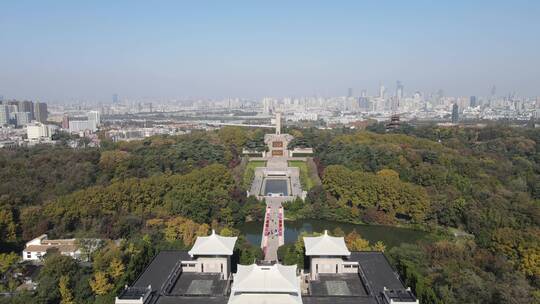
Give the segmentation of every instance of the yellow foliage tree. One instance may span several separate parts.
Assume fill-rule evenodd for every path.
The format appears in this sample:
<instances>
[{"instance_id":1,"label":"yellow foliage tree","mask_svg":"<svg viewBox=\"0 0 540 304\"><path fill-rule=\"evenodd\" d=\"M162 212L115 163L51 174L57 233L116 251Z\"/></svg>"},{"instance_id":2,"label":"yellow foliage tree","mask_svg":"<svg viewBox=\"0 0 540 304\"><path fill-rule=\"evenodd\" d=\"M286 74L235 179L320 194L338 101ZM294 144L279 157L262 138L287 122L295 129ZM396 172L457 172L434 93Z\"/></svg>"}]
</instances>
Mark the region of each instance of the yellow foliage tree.
<instances>
[{"instance_id":1,"label":"yellow foliage tree","mask_svg":"<svg viewBox=\"0 0 540 304\"><path fill-rule=\"evenodd\" d=\"M383 252L387 249L386 248L385 244L381 241L377 241L373 246L373 250Z\"/></svg>"},{"instance_id":2,"label":"yellow foliage tree","mask_svg":"<svg viewBox=\"0 0 540 304\"><path fill-rule=\"evenodd\" d=\"M352 232L345 236L345 241L349 250L354 251L366 251L371 250L371 248L368 240L363 239L360 234L357 233L355 229Z\"/></svg>"},{"instance_id":3,"label":"yellow foliage tree","mask_svg":"<svg viewBox=\"0 0 540 304\"><path fill-rule=\"evenodd\" d=\"M69 287L69 279L66 275L62 275L59 280L59 290L61 297L61 299L60 304L75 304L72 293Z\"/></svg>"},{"instance_id":4,"label":"yellow foliage tree","mask_svg":"<svg viewBox=\"0 0 540 304\"><path fill-rule=\"evenodd\" d=\"M125 267L121 260L117 258L113 258L113 259L110 264L109 267L108 273L113 280L116 280L120 278L124 273Z\"/></svg>"},{"instance_id":5,"label":"yellow foliage tree","mask_svg":"<svg viewBox=\"0 0 540 304\"><path fill-rule=\"evenodd\" d=\"M156 218L152 219L148 219L146 222L146 226L149 227L159 227L163 225L164 224L164 220L160 218Z\"/></svg>"},{"instance_id":6,"label":"yellow foliage tree","mask_svg":"<svg viewBox=\"0 0 540 304\"><path fill-rule=\"evenodd\" d=\"M165 222L165 227L164 232L166 241L182 240L185 245L191 245L194 243L197 236L204 236L208 235L209 225L207 224L199 224L189 219L182 217L178 216L170 219Z\"/></svg>"},{"instance_id":7,"label":"yellow foliage tree","mask_svg":"<svg viewBox=\"0 0 540 304\"><path fill-rule=\"evenodd\" d=\"M519 269L524 273L529 276L534 277L540 277L540 248L527 248L529 249L519 250L522 257L520 262Z\"/></svg>"},{"instance_id":8,"label":"yellow foliage tree","mask_svg":"<svg viewBox=\"0 0 540 304\"><path fill-rule=\"evenodd\" d=\"M399 179L399 173L391 169L383 169L379 171L378 170L377 175L382 177L397 178Z\"/></svg>"},{"instance_id":9,"label":"yellow foliage tree","mask_svg":"<svg viewBox=\"0 0 540 304\"><path fill-rule=\"evenodd\" d=\"M92 290L96 295L105 295L110 291L112 290L113 286L109 281L109 279L105 273L103 272L96 272L93 279L90 279L89 283Z\"/></svg>"},{"instance_id":10,"label":"yellow foliage tree","mask_svg":"<svg viewBox=\"0 0 540 304\"><path fill-rule=\"evenodd\" d=\"M219 234L222 236L230 237L235 236L235 235L234 231L227 227L225 227L222 229L221 230Z\"/></svg>"},{"instance_id":11,"label":"yellow foliage tree","mask_svg":"<svg viewBox=\"0 0 540 304\"><path fill-rule=\"evenodd\" d=\"M198 228L196 234L198 236L207 236L210 228L211 227L207 224L200 224Z\"/></svg>"}]
</instances>

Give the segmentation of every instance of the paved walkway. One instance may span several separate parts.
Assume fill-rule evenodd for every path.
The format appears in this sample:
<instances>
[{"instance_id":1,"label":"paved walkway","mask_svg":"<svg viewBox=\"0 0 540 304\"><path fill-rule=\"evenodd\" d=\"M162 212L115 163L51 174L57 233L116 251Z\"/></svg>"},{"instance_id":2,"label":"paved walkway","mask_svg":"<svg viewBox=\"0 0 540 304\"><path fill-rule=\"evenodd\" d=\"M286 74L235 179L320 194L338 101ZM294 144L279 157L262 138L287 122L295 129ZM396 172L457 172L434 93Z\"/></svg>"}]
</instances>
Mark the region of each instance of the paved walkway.
<instances>
[{"instance_id":1,"label":"paved walkway","mask_svg":"<svg viewBox=\"0 0 540 304\"><path fill-rule=\"evenodd\" d=\"M291 159L287 157L272 157L266 159L266 168L256 168L254 180L249 194L256 195L261 198L260 193L263 186L264 174L264 170L267 169L275 171L287 171L290 179L289 192L291 196L275 197L264 197L266 204L265 219L263 223L263 232L261 243L264 254L264 260L270 262L278 262L277 249L284 244L284 211L282 205L283 201L291 200L295 197L301 195L302 191L300 184L299 173L299 169L295 167L289 167L287 161Z\"/></svg>"},{"instance_id":2,"label":"paved walkway","mask_svg":"<svg viewBox=\"0 0 540 304\"><path fill-rule=\"evenodd\" d=\"M277 251L279 247L284 244L284 215L281 203L287 198L281 197L268 197L266 200L267 206L263 230L262 247L264 251L264 261L277 261Z\"/></svg>"}]
</instances>

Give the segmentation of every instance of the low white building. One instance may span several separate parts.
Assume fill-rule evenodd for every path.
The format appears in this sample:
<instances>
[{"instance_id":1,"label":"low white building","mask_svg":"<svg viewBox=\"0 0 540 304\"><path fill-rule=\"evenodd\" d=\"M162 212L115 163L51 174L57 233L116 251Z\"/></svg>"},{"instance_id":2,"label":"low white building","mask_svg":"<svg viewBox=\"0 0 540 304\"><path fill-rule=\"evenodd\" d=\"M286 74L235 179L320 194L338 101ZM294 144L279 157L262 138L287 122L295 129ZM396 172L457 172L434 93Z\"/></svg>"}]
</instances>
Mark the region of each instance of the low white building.
<instances>
[{"instance_id":1,"label":"low white building","mask_svg":"<svg viewBox=\"0 0 540 304\"><path fill-rule=\"evenodd\" d=\"M350 262L343 259L350 256L351 252L347 248L343 237L335 237L328 235L326 229L323 235L315 237L303 237L306 250L304 254L310 258L310 267L311 279L315 281L318 277L318 274L329 274L352 273L358 272L358 262Z\"/></svg>"},{"instance_id":2,"label":"low white building","mask_svg":"<svg viewBox=\"0 0 540 304\"><path fill-rule=\"evenodd\" d=\"M212 235L205 237L197 237L196 241L192 248L188 253L194 260L182 262L182 271L187 272L212 273L221 273L225 279L229 277L231 263L230 259L233 253L237 237L226 237L216 234L214 230L212 230Z\"/></svg>"},{"instance_id":3,"label":"low white building","mask_svg":"<svg viewBox=\"0 0 540 304\"><path fill-rule=\"evenodd\" d=\"M302 157L311 156L313 153L313 149L311 148L306 148L296 147L292 150L289 150L289 156L292 157Z\"/></svg>"},{"instance_id":4,"label":"low white building","mask_svg":"<svg viewBox=\"0 0 540 304\"><path fill-rule=\"evenodd\" d=\"M84 120L70 120L69 123L69 132L72 133L78 133L83 132L87 130L94 132L97 130L97 126L96 128L94 121Z\"/></svg>"},{"instance_id":5,"label":"low white building","mask_svg":"<svg viewBox=\"0 0 540 304\"><path fill-rule=\"evenodd\" d=\"M59 253L77 259L81 259L81 251L75 239L48 239L46 234L44 234L26 243L25 248L22 253L22 257L24 261L38 261L42 259L48 251L53 250L58 250Z\"/></svg>"},{"instance_id":6,"label":"low white building","mask_svg":"<svg viewBox=\"0 0 540 304\"><path fill-rule=\"evenodd\" d=\"M302 304L301 294L300 279L296 274L297 265L287 266L277 264L266 266L253 264L251 265L238 265L238 269L234 277L229 299L228 304L264 304L268 303L291 304Z\"/></svg>"},{"instance_id":7,"label":"low white building","mask_svg":"<svg viewBox=\"0 0 540 304\"><path fill-rule=\"evenodd\" d=\"M55 133L57 128L56 126L52 125L47 125L39 122L35 122L27 125L27 136L28 140L50 139Z\"/></svg>"},{"instance_id":8,"label":"low white building","mask_svg":"<svg viewBox=\"0 0 540 304\"><path fill-rule=\"evenodd\" d=\"M289 115L287 116L287 120L298 122L299 121L317 121L318 119L318 114L313 112L296 112L292 114L294 115Z\"/></svg>"}]
</instances>

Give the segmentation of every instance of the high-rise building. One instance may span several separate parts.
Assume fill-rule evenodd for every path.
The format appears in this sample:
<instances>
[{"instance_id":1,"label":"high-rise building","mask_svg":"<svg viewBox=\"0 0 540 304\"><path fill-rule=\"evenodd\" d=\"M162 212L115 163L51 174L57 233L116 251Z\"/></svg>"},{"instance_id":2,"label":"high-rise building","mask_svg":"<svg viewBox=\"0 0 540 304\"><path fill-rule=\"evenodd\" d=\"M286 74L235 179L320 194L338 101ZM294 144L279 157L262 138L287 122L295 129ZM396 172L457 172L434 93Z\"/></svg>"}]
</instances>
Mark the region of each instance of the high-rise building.
<instances>
[{"instance_id":1,"label":"high-rise building","mask_svg":"<svg viewBox=\"0 0 540 304\"><path fill-rule=\"evenodd\" d=\"M112 102L113 104L117 104L119 101L118 93L117 95L116 93L112 95Z\"/></svg>"},{"instance_id":2,"label":"high-rise building","mask_svg":"<svg viewBox=\"0 0 540 304\"><path fill-rule=\"evenodd\" d=\"M403 97L403 93L404 87L402 83L398 80L396 84L396 96L398 100L401 100Z\"/></svg>"},{"instance_id":3,"label":"high-rise building","mask_svg":"<svg viewBox=\"0 0 540 304\"><path fill-rule=\"evenodd\" d=\"M263 98L262 102L263 104L263 114L268 115L270 115L273 111L273 100L270 98Z\"/></svg>"},{"instance_id":4,"label":"high-rise building","mask_svg":"<svg viewBox=\"0 0 540 304\"><path fill-rule=\"evenodd\" d=\"M88 119L89 122L92 128L92 131L95 131L100 125L100 113L97 111L89 111L87 115Z\"/></svg>"},{"instance_id":5,"label":"high-rise building","mask_svg":"<svg viewBox=\"0 0 540 304\"><path fill-rule=\"evenodd\" d=\"M459 120L459 108L457 104L458 103L454 103L452 107L452 123L457 123Z\"/></svg>"},{"instance_id":6,"label":"high-rise building","mask_svg":"<svg viewBox=\"0 0 540 304\"><path fill-rule=\"evenodd\" d=\"M17 126L22 126L26 125L31 122L31 113L27 112L16 112L15 111L14 116L16 123Z\"/></svg>"},{"instance_id":7,"label":"high-rise building","mask_svg":"<svg viewBox=\"0 0 540 304\"><path fill-rule=\"evenodd\" d=\"M10 120L10 113L8 105L0 104L0 126L9 124Z\"/></svg>"},{"instance_id":8,"label":"high-rise building","mask_svg":"<svg viewBox=\"0 0 540 304\"><path fill-rule=\"evenodd\" d=\"M13 124L16 120L15 113L18 112L18 105L10 104L8 101L7 108L9 113L9 117L8 120ZM4 103L5 105L5 102Z\"/></svg>"},{"instance_id":9,"label":"high-rise building","mask_svg":"<svg viewBox=\"0 0 540 304\"><path fill-rule=\"evenodd\" d=\"M358 102L359 104L359 108L362 110L369 110L369 99L366 97L359 97Z\"/></svg>"},{"instance_id":10,"label":"high-rise building","mask_svg":"<svg viewBox=\"0 0 540 304\"><path fill-rule=\"evenodd\" d=\"M359 96L364 98L367 97L367 92L365 89L361 91L361 96Z\"/></svg>"},{"instance_id":11,"label":"high-rise building","mask_svg":"<svg viewBox=\"0 0 540 304\"><path fill-rule=\"evenodd\" d=\"M34 105L34 119L42 123L47 121L48 116L47 103L37 102Z\"/></svg>"},{"instance_id":12,"label":"high-rise building","mask_svg":"<svg viewBox=\"0 0 540 304\"><path fill-rule=\"evenodd\" d=\"M15 108L17 112L19 108L19 102L14 100L10 100L6 102L3 103L6 104L9 106L13 106L17 108Z\"/></svg>"},{"instance_id":13,"label":"high-rise building","mask_svg":"<svg viewBox=\"0 0 540 304\"><path fill-rule=\"evenodd\" d=\"M536 107L535 113L535 117L536 119L540 119L540 96L536 97L536 102L535 109Z\"/></svg>"},{"instance_id":14,"label":"high-rise building","mask_svg":"<svg viewBox=\"0 0 540 304\"><path fill-rule=\"evenodd\" d=\"M347 97L351 98L353 95L353 89L352 88L348 88L347 95Z\"/></svg>"},{"instance_id":15,"label":"high-rise building","mask_svg":"<svg viewBox=\"0 0 540 304\"><path fill-rule=\"evenodd\" d=\"M384 85L381 84L379 88L379 96L380 98L384 98L385 96L385 89Z\"/></svg>"},{"instance_id":16,"label":"high-rise building","mask_svg":"<svg viewBox=\"0 0 540 304\"><path fill-rule=\"evenodd\" d=\"M471 96L470 99L470 107L476 107L477 105L477 97L475 96Z\"/></svg>"},{"instance_id":17,"label":"high-rise building","mask_svg":"<svg viewBox=\"0 0 540 304\"><path fill-rule=\"evenodd\" d=\"M29 113L30 117L30 120L34 120L34 106L33 102L29 101L19 101L18 104L18 112L25 112Z\"/></svg>"}]
</instances>

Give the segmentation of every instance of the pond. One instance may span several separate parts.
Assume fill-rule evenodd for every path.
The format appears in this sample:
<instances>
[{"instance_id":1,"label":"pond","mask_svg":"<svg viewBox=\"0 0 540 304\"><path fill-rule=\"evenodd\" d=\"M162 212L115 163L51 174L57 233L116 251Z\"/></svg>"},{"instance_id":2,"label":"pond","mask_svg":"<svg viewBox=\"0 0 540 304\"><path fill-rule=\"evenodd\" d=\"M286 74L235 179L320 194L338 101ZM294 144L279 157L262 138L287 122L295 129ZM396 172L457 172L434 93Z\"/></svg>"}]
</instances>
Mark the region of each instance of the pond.
<instances>
[{"instance_id":1,"label":"pond","mask_svg":"<svg viewBox=\"0 0 540 304\"><path fill-rule=\"evenodd\" d=\"M268 196L272 194L279 194L282 196L288 196L288 180L286 179L265 179L265 185L264 196Z\"/></svg>"},{"instance_id":2,"label":"pond","mask_svg":"<svg viewBox=\"0 0 540 304\"><path fill-rule=\"evenodd\" d=\"M367 225L363 225L344 223L322 220L297 220L295 221L285 221L285 243L294 243L297 239L299 234L303 232L322 232L326 229L330 232L339 226L345 233L349 233L354 229L364 238L373 243L377 241L383 241L387 248L398 246L403 243L413 243L428 236L427 232L406 228L402 228L387 226ZM237 227L250 243L260 247L262 228L262 222L249 222L238 226Z\"/></svg>"}]
</instances>

